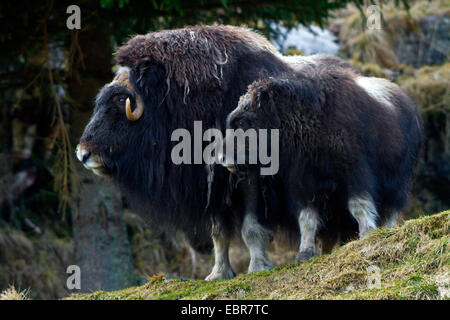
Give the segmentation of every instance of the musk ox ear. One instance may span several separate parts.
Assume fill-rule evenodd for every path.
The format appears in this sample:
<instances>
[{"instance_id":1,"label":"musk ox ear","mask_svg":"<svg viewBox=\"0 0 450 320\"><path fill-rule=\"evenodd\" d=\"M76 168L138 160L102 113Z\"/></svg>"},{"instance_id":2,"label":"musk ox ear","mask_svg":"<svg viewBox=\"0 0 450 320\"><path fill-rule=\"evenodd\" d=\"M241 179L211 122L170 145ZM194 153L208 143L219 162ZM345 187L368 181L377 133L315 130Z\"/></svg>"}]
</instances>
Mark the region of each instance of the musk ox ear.
<instances>
[{"instance_id":1,"label":"musk ox ear","mask_svg":"<svg viewBox=\"0 0 450 320\"><path fill-rule=\"evenodd\" d=\"M281 121L278 115L279 109L278 111L276 100L274 100L273 92L266 88L261 90L256 94L254 103L256 104L256 112L263 117L259 117L262 121L263 127L268 128L279 128L281 124Z\"/></svg>"},{"instance_id":2,"label":"musk ox ear","mask_svg":"<svg viewBox=\"0 0 450 320\"><path fill-rule=\"evenodd\" d=\"M296 91L292 81L291 80L282 78L283 79L277 79L271 82L269 86L269 90L271 91L274 98L281 100L290 100L296 96Z\"/></svg>"},{"instance_id":3,"label":"musk ox ear","mask_svg":"<svg viewBox=\"0 0 450 320\"><path fill-rule=\"evenodd\" d=\"M165 71L163 66L149 61L142 61L135 67L131 71L130 80L137 92L141 95L146 99L151 96L155 96L156 89L159 91L164 89L164 83Z\"/></svg>"},{"instance_id":4,"label":"musk ox ear","mask_svg":"<svg viewBox=\"0 0 450 320\"><path fill-rule=\"evenodd\" d=\"M269 78L265 86L265 87L260 88L259 93L258 91L259 106L263 106L264 108L272 113L276 113L278 108L282 108L284 104L288 103L294 99L296 94L291 82L287 79Z\"/></svg>"}]
</instances>

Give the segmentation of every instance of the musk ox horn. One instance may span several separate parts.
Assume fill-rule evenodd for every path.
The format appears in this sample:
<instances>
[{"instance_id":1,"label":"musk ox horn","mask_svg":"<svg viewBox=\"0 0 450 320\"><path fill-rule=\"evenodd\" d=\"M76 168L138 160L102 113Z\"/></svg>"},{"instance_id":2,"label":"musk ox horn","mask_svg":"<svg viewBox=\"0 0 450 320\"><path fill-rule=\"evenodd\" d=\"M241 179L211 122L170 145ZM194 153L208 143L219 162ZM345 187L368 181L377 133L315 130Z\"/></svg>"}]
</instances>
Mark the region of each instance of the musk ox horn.
<instances>
[{"instance_id":1,"label":"musk ox horn","mask_svg":"<svg viewBox=\"0 0 450 320\"><path fill-rule=\"evenodd\" d=\"M136 108L132 113L131 108L131 103L129 98L126 99L126 115L129 121L135 121L137 120L142 116L144 109L144 107L142 102L137 96L136 98L136 103L137 107Z\"/></svg>"}]
</instances>

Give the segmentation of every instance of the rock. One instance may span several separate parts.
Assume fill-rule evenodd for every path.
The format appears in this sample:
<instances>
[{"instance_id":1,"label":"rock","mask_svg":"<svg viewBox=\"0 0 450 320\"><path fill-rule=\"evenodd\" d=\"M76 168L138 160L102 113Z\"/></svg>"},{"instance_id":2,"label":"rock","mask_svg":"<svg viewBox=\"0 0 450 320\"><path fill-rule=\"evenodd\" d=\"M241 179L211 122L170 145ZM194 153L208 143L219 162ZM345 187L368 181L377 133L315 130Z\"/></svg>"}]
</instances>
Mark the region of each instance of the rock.
<instances>
[{"instance_id":1,"label":"rock","mask_svg":"<svg viewBox=\"0 0 450 320\"><path fill-rule=\"evenodd\" d=\"M398 62L416 67L427 65L438 65L444 63L449 55L450 51L450 17L445 15L441 16L433 15L422 17L419 21L415 21L416 29L412 28L408 28L402 31L403 35L395 38L394 45L394 49Z\"/></svg>"}]
</instances>

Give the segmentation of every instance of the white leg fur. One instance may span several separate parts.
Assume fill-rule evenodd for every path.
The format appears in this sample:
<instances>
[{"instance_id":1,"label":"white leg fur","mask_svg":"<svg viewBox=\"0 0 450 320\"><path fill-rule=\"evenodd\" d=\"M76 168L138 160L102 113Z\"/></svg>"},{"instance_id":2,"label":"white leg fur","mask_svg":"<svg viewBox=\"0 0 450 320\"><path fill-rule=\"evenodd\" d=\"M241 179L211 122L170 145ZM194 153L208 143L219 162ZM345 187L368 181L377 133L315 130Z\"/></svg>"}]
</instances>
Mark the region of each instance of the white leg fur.
<instances>
[{"instance_id":1,"label":"white leg fur","mask_svg":"<svg viewBox=\"0 0 450 320\"><path fill-rule=\"evenodd\" d=\"M270 235L269 231L262 226L258 221L256 215L249 213L245 216L241 232L242 237L246 245L249 250L250 256L250 263L248 269L249 273L272 269L273 265L267 257L265 252L265 248L266 244L270 241Z\"/></svg>"},{"instance_id":2,"label":"white leg fur","mask_svg":"<svg viewBox=\"0 0 450 320\"><path fill-rule=\"evenodd\" d=\"M316 255L316 233L318 229L320 221L318 214L316 210L310 207L306 207L300 211L298 221L300 229L301 237L300 243L299 250L296 260L297 262L301 261L305 261L312 257L312 256Z\"/></svg>"},{"instance_id":3,"label":"white leg fur","mask_svg":"<svg viewBox=\"0 0 450 320\"><path fill-rule=\"evenodd\" d=\"M348 205L349 210L352 215L357 221L359 225L359 233L361 239L371 230L376 228L376 221L378 214L375 206L373 202L372 197L368 194L363 194L358 196L354 196L349 200Z\"/></svg>"},{"instance_id":4,"label":"white leg fur","mask_svg":"<svg viewBox=\"0 0 450 320\"><path fill-rule=\"evenodd\" d=\"M214 247L215 264L211 272L205 279L206 281L229 279L234 278L235 274L231 267L229 259L229 253L230 237L223 232L220 228L214 225L212 235Z\"/></svg>"}]
</instances>

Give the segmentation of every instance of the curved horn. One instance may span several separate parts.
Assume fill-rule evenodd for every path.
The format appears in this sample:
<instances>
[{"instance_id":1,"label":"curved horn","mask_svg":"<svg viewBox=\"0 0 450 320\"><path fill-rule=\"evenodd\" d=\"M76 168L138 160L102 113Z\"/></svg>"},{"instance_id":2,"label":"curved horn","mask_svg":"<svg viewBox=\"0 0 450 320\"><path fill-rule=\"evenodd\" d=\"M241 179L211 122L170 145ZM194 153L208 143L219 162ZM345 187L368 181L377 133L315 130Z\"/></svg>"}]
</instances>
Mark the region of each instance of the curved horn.
<instances>
[{"instance_id":1,"label":"curved horn","mask_svg":"<svg viewBox=\"0 0 450 320\"><path fill-rule=\"evenodd\" d=\"M129 98L126 99L126 115L129 121L135 121L137 120L142 116L144 109L144 107L142 102L137 96L136 98L136 103L137 107L136 108L132 113L131 108L131 103Z\"/></svg>"}]
</instances>

